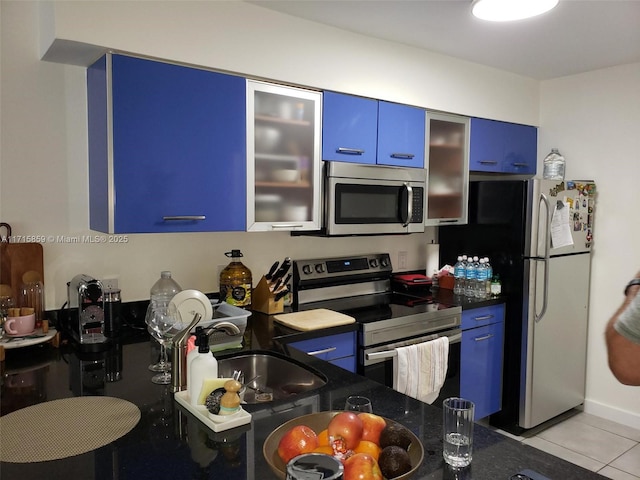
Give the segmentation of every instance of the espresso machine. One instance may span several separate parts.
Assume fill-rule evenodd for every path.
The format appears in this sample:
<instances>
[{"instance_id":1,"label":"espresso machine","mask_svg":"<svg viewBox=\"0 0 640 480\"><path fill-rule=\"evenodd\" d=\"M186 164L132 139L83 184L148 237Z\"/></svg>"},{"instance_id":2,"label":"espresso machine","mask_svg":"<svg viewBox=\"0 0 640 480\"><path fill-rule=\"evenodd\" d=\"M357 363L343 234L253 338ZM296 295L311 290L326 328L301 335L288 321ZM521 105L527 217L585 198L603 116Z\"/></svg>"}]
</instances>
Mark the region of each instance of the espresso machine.
<instances>
[{"instance_id":1,"label":"espresso machine","mask_svg":"<svg viewBox=\"0 0 640 480\"><path fill-rule=\"evenodd\" d=\"M67 285L68 299L67 303L68 313L68 329L72 339L82 347L94 350L108 345L109 340L105 333L105 305L102 282L85 274L78 274Z\"/></svg>"}]
</instances>

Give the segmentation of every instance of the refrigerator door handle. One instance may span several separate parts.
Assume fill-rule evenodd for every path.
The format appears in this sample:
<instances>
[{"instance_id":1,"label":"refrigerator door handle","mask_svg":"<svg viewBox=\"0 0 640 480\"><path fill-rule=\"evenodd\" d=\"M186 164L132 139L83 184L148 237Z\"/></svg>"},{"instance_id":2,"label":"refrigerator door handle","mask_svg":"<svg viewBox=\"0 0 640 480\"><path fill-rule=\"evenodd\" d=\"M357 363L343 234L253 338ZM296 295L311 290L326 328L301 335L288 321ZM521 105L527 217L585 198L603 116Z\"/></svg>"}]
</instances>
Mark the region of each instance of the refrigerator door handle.
<instances>
[{"instance_id":1,"label":"refrigerator door handle","mask_svg":"<svg viewBox=\"0 0 640 480\"><path fill-rule=\"evenodd\" d=\"M544 203L546 210L546 222L545 235L544 256L542 260L544 269L543 301L540 313L534 312L534 318L536 323L540 321L546 313L548 302L549 269L550 250L551 240L550 228L551 222L551 214L550 203L546 195L542 194L541 193L539 201L539 207ZM534 294L534 308L537 303L535 296L537 293L537 287Z\"/></svg>"}]
</instances>

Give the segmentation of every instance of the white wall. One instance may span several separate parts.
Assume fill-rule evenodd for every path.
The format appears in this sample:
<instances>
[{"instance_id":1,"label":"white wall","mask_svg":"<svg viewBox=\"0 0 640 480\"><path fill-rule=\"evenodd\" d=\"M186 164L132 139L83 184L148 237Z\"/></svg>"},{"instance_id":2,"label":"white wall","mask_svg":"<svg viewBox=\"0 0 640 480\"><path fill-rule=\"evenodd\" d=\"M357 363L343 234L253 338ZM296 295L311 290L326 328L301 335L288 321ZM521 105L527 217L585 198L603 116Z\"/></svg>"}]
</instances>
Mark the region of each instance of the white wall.
<instances>
[{"instance_id":1,"label":"white wall","mask_svg":"<svg viewBox=\"0 0 640 480\"><path fill-rule=\"evenodd\" d=\"M15 233L25 235L80 235L88 232L86 94L84 68L41 61L41 45L50 45L54 37L74 42L106 47L298 84L349 92L451 112L537 125L540 119L540 159L551 146L558 146L568 159L568 176L593 177L598 179L599 197L594 268L590 348L588 405L602 405L605 412L617 409L638 415L638 407L632 403L633 390L615 385L605 366L601 332L607 317L621 299L620 288L638 267L637 257L625 264L614 252L632 252L630 237L617 238L611 225L617 218L620 228L633 234L635 226L628 207L618 214L611 193L621 191L613 182L612 160L624 166L625 172L617 182L631 182L634 175L626 175L627 168L637 168L629 142L638 140L620 130L639 125L637 103L634 111L628 97L637 97L638 69L600 72L543 83L543 101L539 103L539 83L534 80L404 46L343 32L239 2L118 2L100 1L43 3L3 0L0 4L1 49L0 220L12 224ZM425 244L437 234L432 228L424 235L346 239L291 238L285 233L240 234L236 233L134 235L126 245L44 243L47 309L59 308L66 299L65 283L80 272L101 278L117 273L125 301L148 298L148 291L162 269L171 269L184 288L216 291L218 266L229 263L223 252L240 247L255 276L262 274L274 260L290 255L294 258L368 251L389 251L395 261L400 250L409 251L408 269L424 268ZM64 54L65 45L58 41L48 53L52 59ZM635 205L636 192L628 187L624 205ZM614 96L624 96L612 108L614 115L603 110L615 100ZM603 259L605 250L613 258Z\"/></svg>"},{"instance_id":2,"label":"white wall","mask_svg":"<svg viewBox=\"0 0 640 480\"><path fill-rule=\"evenodd\" d=\"M541 157L553 147L558 147L566 159L566 178L595 179L597 183L597 194L592 265L587 377L587 400L584 410L640 428L639 387L627 387L618 383L608 369L605 343L603 334L607 321L622 302L624 285L640 270L640 251L638 244L640 225L635 209L640 200L640 190L637 186L640 173L640 65L636 63L543 82L541 86L539 149Z\"/></svg>"},{"instance_id":3,"label":"white wall","mask_svg":"<svg viewBox=\"0 0 640 480\"><path fill-rule=\"evenodd\" d=\"M329 88L439 109L535 124L538 116L538 84L533 80L410 48L310 23L241 2L42 2L1 1L2 16L2 146L0 219L11 224L18 235L82 235L88 232L87 147L85 68L41 61L41 54L56 39L46 58L60 58L80 45L114 49L320 88ZM267 270L273 261L288 255L295 259L330 254L342 255L367 251L389 251L395 261L398 251L409 251L407 269L425 268L424 245L435 238L435 230L431 228L423 235L358 239L291 238L287 233L251 234L224 233L198 234L133 235L125 245L67 244L47 241L44 245L46 301L48 309L59 308L66 299L66 282L79 272L101 278L119 274L124 301L148 298L148 291L162 269L171 269L183 287L217 292L218 266L229 263L223 252L239 247L256 278ZM511 98L503 102L505 92Z\"/></svg>"}]
</instances>

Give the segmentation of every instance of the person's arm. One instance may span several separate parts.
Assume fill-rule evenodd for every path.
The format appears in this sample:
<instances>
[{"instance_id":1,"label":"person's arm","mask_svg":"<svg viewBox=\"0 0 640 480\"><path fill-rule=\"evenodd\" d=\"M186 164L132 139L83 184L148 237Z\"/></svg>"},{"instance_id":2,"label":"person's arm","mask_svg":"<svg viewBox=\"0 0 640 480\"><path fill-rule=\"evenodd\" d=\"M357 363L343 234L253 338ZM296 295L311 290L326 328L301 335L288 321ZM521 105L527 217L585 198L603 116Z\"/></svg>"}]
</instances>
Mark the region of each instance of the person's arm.
<instances>
[{"instance_id":1,"label":"person's arm","mask_svg":"<svg viewBox=\"0 0 640 480\"><path fill-rule=\"evenodd\" d=\"M627 294L624 302L609 321L607 325L605 333L608 353L608 361L610 369L616 378L622 383L626 385L640 385L640 344L633 341L626 336L619 333L620 325L616 329L616 324L622 314L625 323L633 322L636 329L640 329L640 294L640 285L635 285L628 288ZM635 277L640 279L640 271Z\"/></svg>"}]
</instances>

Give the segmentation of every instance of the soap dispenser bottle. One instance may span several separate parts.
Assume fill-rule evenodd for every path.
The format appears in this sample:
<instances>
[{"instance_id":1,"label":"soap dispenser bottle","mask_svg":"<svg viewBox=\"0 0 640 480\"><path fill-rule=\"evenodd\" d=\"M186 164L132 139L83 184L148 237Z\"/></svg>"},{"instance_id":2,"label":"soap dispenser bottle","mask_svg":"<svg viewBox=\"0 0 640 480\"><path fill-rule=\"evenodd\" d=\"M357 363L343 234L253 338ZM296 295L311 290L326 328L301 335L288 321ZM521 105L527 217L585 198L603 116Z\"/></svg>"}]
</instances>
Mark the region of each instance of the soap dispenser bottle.
<instances>
[{"instance_id":1,"label":"soap dispenser bottle","mask_svg":"<svg viewBox=\"0 0 640 480\"><path fill-rule=\"evenodd\" d=\"M188 370L187 371L187 390L190 404L196 407L204 381L208 378L218 378L218 368L217 361L210 350L207 331L204 329L198 332L198 336L196 342L198 346L197 353L193 356L191 360L187 359Z\"/></svg>"}]
</instances>

